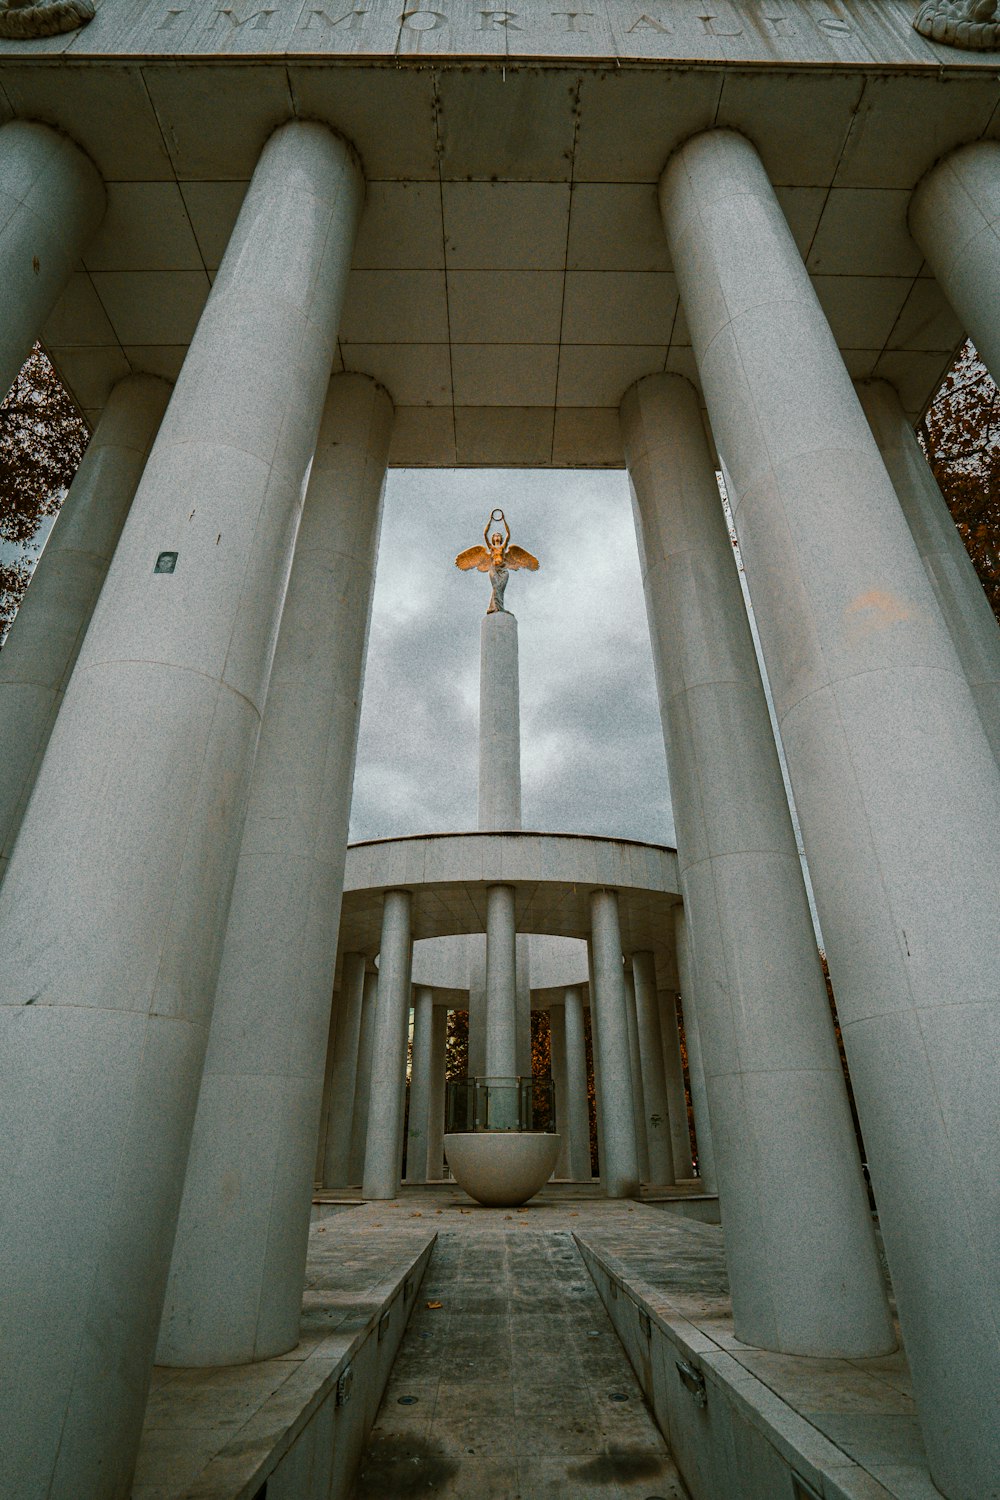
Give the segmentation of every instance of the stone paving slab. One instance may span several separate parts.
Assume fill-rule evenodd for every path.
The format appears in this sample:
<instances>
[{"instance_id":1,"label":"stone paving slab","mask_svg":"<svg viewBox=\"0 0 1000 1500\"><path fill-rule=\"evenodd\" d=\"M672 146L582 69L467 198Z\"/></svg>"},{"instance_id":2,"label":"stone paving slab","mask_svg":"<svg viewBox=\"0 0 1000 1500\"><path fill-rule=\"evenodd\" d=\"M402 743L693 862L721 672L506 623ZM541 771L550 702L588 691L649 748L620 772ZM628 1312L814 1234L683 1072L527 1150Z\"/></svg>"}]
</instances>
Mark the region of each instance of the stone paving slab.
<instances>
[{"instance_id":1,"label":"stone paving slab","mask_svg":"<svg viewBox=\"0 0 1000 1500\"><path fill-rule=\"evenodd\" d=\"M433 1240L433 1226L407 1211L387 1219L378 1206L327 1205L311 1229L300 1341L288 1354L248 1366L192 1369L155 1368L131 1500L237 1500L258 1490L260 1470L287 1450L400 1287Z\"/></svg>"}]
</instances>

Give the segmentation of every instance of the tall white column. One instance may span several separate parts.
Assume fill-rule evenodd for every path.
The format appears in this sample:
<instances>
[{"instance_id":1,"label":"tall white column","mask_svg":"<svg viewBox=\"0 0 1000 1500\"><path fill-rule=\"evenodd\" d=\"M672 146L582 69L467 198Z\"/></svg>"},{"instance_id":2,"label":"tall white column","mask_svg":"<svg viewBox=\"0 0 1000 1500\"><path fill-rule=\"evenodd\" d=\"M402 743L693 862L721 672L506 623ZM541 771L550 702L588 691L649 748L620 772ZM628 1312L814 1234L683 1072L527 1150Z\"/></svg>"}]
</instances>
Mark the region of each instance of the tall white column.
<instances>
[{"instance_id":1,"label":"tall white column","mask_svg":"<svg viewBox=\"0 0 1000 1500\"><path fill-rule=\"evenodd\" d=\"M333 984L355 753L392 409L384 392L366 377L338 375L331 381L303 511L267 696L216 992L215 1004L158 1345L158 1362L173 1365L222 1365L272 1357L297 1343L309 1227L314 1153L321 1103L325 1031ZM327 1162L333 1185L344 1186L364 965L355 955L342 988L338 1033L344 1055L331 1100Z\"/></svg>"},{"instance_id":2,"label":"tall white column","mask_svg":"<svg viewBox=\"0 0 1000 1500\"><path fill-rule=\"evenodd\" d=\"M402 1088L405 1071L409 1016L412 957L411 926L411 893L394 889L384 894L377 997L372 1053L371 1082L362 1193L365 1199L387 1200L399 1196L401 1166Z\"/></svg>"},{"instance_id":3,"label":"tall white column","mask_svg":"<svg viewBox=\"0 0 1000 1500\"><path fill-rule=\"evenodd\" d=\"M767 706L696 393L680 376L657 376L633 386L621 409L676 821L679 869L703 1003L699 1015L737 1337L743 1342L788 1353L857 1356L887 1351L894 1343L837 1047Z\"/></svg>"},{"instance_id":4,"label":"tall white column","mask_svg":"<svg viewBox=\"0 0 1000 1500\"><path fill-rule=\"evenodd\" d=\"M363 186L349 147L322 125L296 122L278 129L264 148L127 520L60 711L0 894L1 1139L21 1141L18 1163L3 1184L5 1298L0 1317L0 1349L20 1378L3 1414L11 1436L0 1436L0 1492L56 1497L124 1493L130 1484L155 1345L262 711L304 491L328 383Z\"/></svg>"},{"instance_id":5,"label":"tall white column","mask_svg":"<svg viewBox=\"0 0 1000 1500\"><path fill-rule=\"evenodd\" d=\"M516 616L504 611L485 615L481 624L478 824L481 831L520 829L521 820L518 633ZM530 979L526 943L516 943L509 997L505 981L494 980L494 1001L490 1000L489 943L487 939L486 978L482 1011L470 998L469 1032L470 1074L475 1074L480 1057L487 1076L518 1076L523 1070L530 1074ZM511 1005L511 1017L499 1017L491 1013L491 1005ZM505 1066L497 1073L491 1061L491 1037L494 1056L505 1059ZM509 1023L512 1033L508 1058L506 1034Z\"/></svg>"},{"instance_id":6,"label":"tall white column","mask_svg":"<svg viewBox=\"0 0 1000 1500\"><path fill-rule=\"evenodd\" d=\"M564 1179L571 1177L571 1124L569 1116L568 1096L565 1011L563 1005L551 1004L548 1011L549 1020L550 1066L553 1088L553 1102L557 1129L561 1139L559 1155L553 1177Z\"/></svg>"},{"instance_id":7,"label":"tall white column","mask_svg":"<svg viewBox=\"0 0 1000 1500\"><path fill-rule=\"evenodd\" d=\"M571 1180L589 1183L592 1179L588 1098L588 1081L582 992L578 985L565 990L563 1007L566 1060L567 1090L567 1131L570 1149L568 1174Z\"/></svg>"},{"instance_id":8,"label":"tall white column","mask_svg":"<svg viewBox=\"0 0 1000 1500\"><path fill-rule=\"evenodd\" d=\"M640 1182L650 1181L650 1172L647 1140L646 1107L643 1085L636 1006L635 988L630 963L626 963L623 973L624 981L628 1030L631 1091L637 1158Z\"/></svg>"},{"instance_id":9,"label":"tall white column","mask_svg":"<svg viewBox=\"0 0 1000 1500\"><path fill-rule=\"evenodd\" d=\"M479 773L478 821L480 830L518 830L521 824L518 639L517 618L508 611L485 615L481 624Z\"/></svg>"},{"instance_id":10,"label":"tall white column","mask_svg":"<svg viewBox=\"0 0 1000 1500\"><path fill-rule=\"evenodd\" d=\"M673 991L664 991L658 996L662 1046L673 1159L677 1179L688 1179L692 1174L693 1166L677 1011L677 994Z\"/></svg>"},{"instance_id":11,"label":"tall white column","mask_svg":"<svg viewBox=\"0 0 1000 1500\"><path fill-rule=\"evenodd\" d=\"M694 1116L698 1163L698 1176L704 1189L711 1194L718 1191L707 1088L705 1078L698 1021L694 974L690 954L685 913L682 904L675 907L675 936L678 970L684 1014L692 1108Z\"/></svg>"},{"instance_id":12,"label":"tall white column","mask_svg":"<svg viewBox=\"0 0 1000 1500\"><path fill-rule=\"evenodd\" d=\"M358 1070L355 1089L349 1164L349 1184L360 1185L363 1177L372 1079L372 1064L378 985L378 973L368 972L365 978L358 1056Z\"/></svg>"},{"instance_id":13,"label":"tall white column","mask_svg":"<svg viewBox=\"0 0 1000 1500\"><path fill-rule=\"evenodd\" d=\"M7 394L79 259L104 217L106 198L103 181L89 157L62 133L43 124L14 119L0 129L0 300L0 398Z\"/></svg>"},{"instance_id":14,"label":"tall white column","mask_svg":"<svg viewBox=\"0 0 1000 1500\"><path fill-rule=\"evenodd\" d=\"M468 1008L468 1075L474 1077L483 1076L486 1072L486 939L476 934L470 940L470 984Z\"/></svg>"},{"instance_id":15,"label":"tall white column","mask_svg":"<svg viewBox=\"0 0 1000 1500\"><path fill-rule=\"evenodd\" d=\"M423 1183L427 1181L428 1142L427 1128L431 1089L432 1054L433 990L427 986L415 986L413 996L414 1020L411 1059L405 1182L410 1183Z\"/></svg>"},{"instance_id":16,"label":"tall white column","mask_svg":"<svg viewBox=\"0 0 1000 1500\"><path fill-rule=\"evenodd\" d=\"M596 888L590 895L593 966L592 1019L599 1041L600 1069L600 1095L605 1157L600 1170L607 1196L620 1199L639 1193L639 1169L632 1100L629 1035L617 891Z\"/></svg>"},{"instance_id":17,"label":"tall white column","mask_svg":"<svg viewBox=\"0 0 1000 1500\"><path fill-rule=\"evenodd\" d=\"M1000 382L1000 300L997 296L1000 260L1000 143L983 141L963 146L938 162L919 184L910 203L909 222L911 232L953 308L995 381Z\"/></svg>"},{"instance_id":18,"label":"tall white column","mask_svg":"<svg viewBox=\"0 0 1000 1500\"><path fill-rule=\"evenodd\" d=\"M649 1164L649 1182L658 1185L672 1185L676 1177L664 1066L660 1016L657 998L654 955L647 950L634 953L631 960L637 1023L637 1030L645 1107Z\"/></svg>"},{"instance_id":19,"label":"tall white column","mask_svg":"<svg viewBox=\"0 0 1000 1500\"><path fill-rule=\"evenodd\" d=\"M322 1180L325 1187L346 1187L350 1178L350 1145L358 1071L358 1055L363 1007L366 962L363 954L345 954L339 1004L336 1020L336 1044L330 1081L330 1095Z\"/></svg>"},{"instance_id":20,"label":"tall white column","mask_svg":"<svg viewBox=\"0 0 1000 1500\"><path fill-rule=\"evenodd\" d=\"M325 1166L326 1141L329 1119L331 1090L335 1061L340 1002L339 992L334 991L331 1005L326 1047L320 1121L315 1157L314 1176L315 1182L322 1185Z\"/></svg>"},{"instance_id":21,"label":"tall white column","mask_svg":"<svg viewBox=\"0 0 1000 1500\"><path fill-rule=\"evenodd\" d=\"M884 380L856 382L857 392L964 670L984 728L996 759L1000 763L1000 628L942 494L894 388Z\"/></svg>"},{"instance_id":22,"label":"tall white column","mask_svg":"<svg viewBox=\"0 0 1000 1500\"><path fill-rule=\"evenodd\" d=\"M951 1500L988 1494L1000 1469L1000 1429L994 1420L993 1393L1000 1388L1000 1274L994 1194L1000 1171L996 1060L1000 1050L994 934L1000 881L1000 778L967 682L851 382L760 161L747 141L729 132L712 132L688 142L673 158L661 182L661 207L715 436L734 482L733 507L812 877L933 1479ZM698 1012L710 1085L708 1005ZM720 1117L712 1097L718 1171L723 1175ZM724 802L737 808L743 801L731 782ZM996 302L996 278L980 289Z\"/></svg>"},{"instance_id":23,"label":"tall white column","mask_svg":"<svg viewBox=\"0 0 1000 1500\"><path fill-rule=\"evenodd\" d=\"M0 856L1 880L67 684L171 390L166 382L150 376L128 376L115 387L99 420L0 656Z\"/></svg>"},{"instance_id":24,"label":"tall white column","mask_svg":"<svg viewBox=\"0 0 1000 1500\"><path fill-rule=\"evenodd\" d=\"M601 1081L600 1050L600 1035L596 1017L594 958L594 949L592 936L587 943L588 965L588 987L594 1096L595 1132L597 1140L598 1178L605 1181L605 1158L603 1095Z\"/></svg>"},{"instance_id":25,"label":"tall white column","mask_svg":"<svg viewBox=\"0 0 1000 1500\"><path fill-rule=\"evenodd\" d=\"M486 901L487 952L486 961L486 1076L493 1078L517 1076L515 891L512 886L496 885L487 888Z\"/></svg>"},{"instance_id":26,"label":"tall white column","mask_svg":"<svg viewBox=\"0 0 1000 1500\"><path fill-rule=\"evenodd\" d=\"M444 1176L443 1140L446 1093L446 1065L448 1010L447 1005L435 1004L432 1011L430 1082L427 1119L427 1154L426 1177L428 1182L439 1182Z\"/></svg>"}]
</instances>

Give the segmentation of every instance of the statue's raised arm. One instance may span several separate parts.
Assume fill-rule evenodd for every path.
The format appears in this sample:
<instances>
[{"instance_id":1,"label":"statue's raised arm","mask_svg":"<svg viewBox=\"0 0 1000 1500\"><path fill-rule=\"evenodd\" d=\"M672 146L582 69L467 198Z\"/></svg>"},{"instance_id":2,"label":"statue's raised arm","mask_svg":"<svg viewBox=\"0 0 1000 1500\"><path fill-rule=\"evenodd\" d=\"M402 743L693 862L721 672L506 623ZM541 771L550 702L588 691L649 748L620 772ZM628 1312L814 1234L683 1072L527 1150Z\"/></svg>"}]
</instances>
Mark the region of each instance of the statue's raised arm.
<instances>
[{"instance_id":1,"label":"statue's raised arm","mask_svg":"<svg viewBox=\"0 0 1000 1500\"><path fill-rule=\"evenodd\" d=\"M484 529L485 546L474 546L460 553L456 558L456 566L463 570L475 569L489 574L493 593L486 613L504 612L503 598L510 570L525 568L535 572L539 566L538 560L524 549L510 543L511 531L502 510L494 509ZM499 521L503 525L506 538L497 530L490 532L490 527Z\"/></svg>"}]
</instances>

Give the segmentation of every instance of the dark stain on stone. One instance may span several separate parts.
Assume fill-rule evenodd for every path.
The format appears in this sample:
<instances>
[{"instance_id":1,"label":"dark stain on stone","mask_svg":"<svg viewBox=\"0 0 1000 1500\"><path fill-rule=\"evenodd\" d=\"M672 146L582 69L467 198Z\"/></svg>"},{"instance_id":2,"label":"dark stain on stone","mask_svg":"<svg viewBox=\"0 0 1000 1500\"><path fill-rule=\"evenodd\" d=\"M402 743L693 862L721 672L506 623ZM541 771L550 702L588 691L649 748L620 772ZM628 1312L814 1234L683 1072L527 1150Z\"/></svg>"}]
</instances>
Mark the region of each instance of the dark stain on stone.
<instances>
[{"instance_id":1,"label":"dark stain on stone","mask_svg":"<svg viewBox=\"0 0 1000 1500\"><path fill-rule=\"evenodd\" d=\"M658 1477L663 1474L663 1465L659 1456L643 1453L610 1453L598 1456L586 1462L567 1467L567 1478L603 1484L621 1483Z\"/></svg>"},{"instance_id":2,"label":"dark stain on stone","mask_svg":"<svg viewBox=\"0 0 1000 1500\"><path fill-rule=\"evenodd\" d=\"M387 1436L375 1439L364 1458L356 1480L355 1500L403 1500L432 1493L442 1487L460 1471L461 1461L435 1445L419 1439Z\"/></svg>"}]
</instances>

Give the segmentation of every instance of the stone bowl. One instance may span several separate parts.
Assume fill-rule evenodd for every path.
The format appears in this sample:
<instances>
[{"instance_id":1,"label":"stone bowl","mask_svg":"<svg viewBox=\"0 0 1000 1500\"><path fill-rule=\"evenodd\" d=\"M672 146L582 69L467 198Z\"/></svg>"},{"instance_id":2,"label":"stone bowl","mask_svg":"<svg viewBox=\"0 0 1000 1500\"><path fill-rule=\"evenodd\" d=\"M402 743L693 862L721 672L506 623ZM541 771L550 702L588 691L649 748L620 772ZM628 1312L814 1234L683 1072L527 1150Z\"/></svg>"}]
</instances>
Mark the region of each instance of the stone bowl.
<instances>
[{"instance_id":1,"label":"stone bowl","mask_svg":"<svg viewBox=\"0 0 1000 1500\"><path fill-rule=\"evenodd\" d=\"M484 1132L446 1134L444 1138L445 1154L455 1180L467 1194L485 1206L518 1207L535 1195L550 1178L559 1155L561 1139L557 1134L537 1132L488 1131Z\"/></svg>"}]
</instances>

